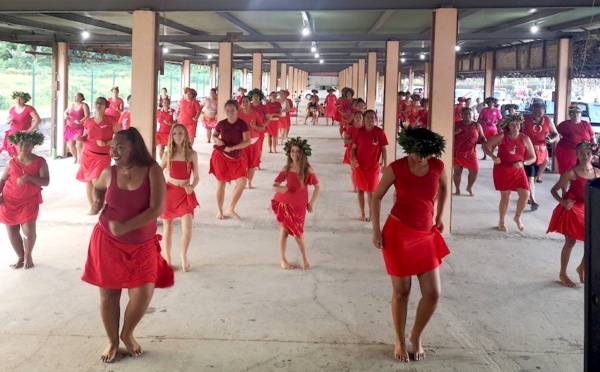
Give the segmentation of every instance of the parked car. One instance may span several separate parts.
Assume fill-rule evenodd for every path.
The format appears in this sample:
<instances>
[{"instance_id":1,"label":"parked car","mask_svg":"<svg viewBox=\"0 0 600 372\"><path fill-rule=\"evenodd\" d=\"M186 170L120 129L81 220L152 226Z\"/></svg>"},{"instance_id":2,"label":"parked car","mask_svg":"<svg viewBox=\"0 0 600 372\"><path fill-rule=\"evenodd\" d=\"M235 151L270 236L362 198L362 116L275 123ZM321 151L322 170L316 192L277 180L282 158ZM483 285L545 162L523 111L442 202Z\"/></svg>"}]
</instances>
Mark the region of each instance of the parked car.
<instances>
[{"instance_id":1,"label":"parked car","mask_svg":"<svg viewBox=\"0 0 600 372\"><path fill-rule=\"evenodd\" d=\"M317 95L321 101L328 95L327 89L328 90L333 88L335 90L334 94L339 95L340 94L336 88L332 86L318 85L319 86L314 86L309 88L309 89L303 91L301 96L305 98L307 101L313 95L312 90L316 90L318 91Z\"/></svg>"}]
</instances>

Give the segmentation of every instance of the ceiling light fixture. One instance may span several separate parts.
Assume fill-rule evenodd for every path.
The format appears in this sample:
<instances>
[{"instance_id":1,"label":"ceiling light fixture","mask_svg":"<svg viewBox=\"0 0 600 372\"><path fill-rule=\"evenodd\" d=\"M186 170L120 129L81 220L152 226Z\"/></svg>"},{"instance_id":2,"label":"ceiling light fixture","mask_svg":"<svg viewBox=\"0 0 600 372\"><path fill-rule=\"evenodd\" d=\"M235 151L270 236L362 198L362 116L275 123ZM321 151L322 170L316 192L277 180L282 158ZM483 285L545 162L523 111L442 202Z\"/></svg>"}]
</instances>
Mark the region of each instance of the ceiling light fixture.
<instances>
[{"instance_id":1,"label":"ceiling light fixture","mask_svg":"<svg viewBox=\"0 0 600 372\"><path fill-rule=\"evenodd\" d=\"M165 54L169 52L169 49L165 46L163 46L162 49L163 54Z\"/></svg>"},{"instance_id":2,"label":"ceiling light fixture","mask_svg":"<svg viewBox=\"0 0 600 372\"><path fill-rule=\"evenodd\" d=\"M423 60L425 59L425 54L420 54L420 59Z\"/></svg>"},{"instance_id":3,"label":"ceiling light fixture","mask_svg":"<svg viewBox=\"0 0 600 372\"><path fill-rule=\"evenodd\" d=\"M400 59L401 63L405 63L406 61L406 59L404 58L402 58Z\"/></svg>"},{"instance_id":4,"label":"ceiling light fixture","mask_svg":"<svg viewBox=\"0 0 600 372\"><path fill-rule=\"evenodd\" d=\"M460 51L461 47L460 45L456 45L455 48L456 51Z\"/></svg>"},{"instance_id":5,"label":"ceiling light fixture","mask_svg":"<svg viewBox=\"0 0 600 372\"><path fill-rule=\"evenodd\" d=\"M315 53L317 50L317 48L313 45L311 48L311 52Z\"/></svg>"},{"instance_id":6,"label":"ceiling light fixture","mask_svg":"<svg viewBox=\"0 0 600 372\"><path fill-rule=\"evenodd\" d=\"M314 56L315 58L319 58L320 54L319 53L315 53Z\"/></svg>"},{"instance_id":7,"label":"ceiling light fixture","mask_svg":"<svg viewBox=\"0 0 600 372\"><path fill-rule=\"evenodd\" d=\"M89 38L90 34L87 30L85 30L81 32L81 36L84 40L88 38Z\"/></svg>"},{"instance_id":8,"label":"ceiling light fixture","mask_svg":"<svg viewBox=\"0 0 600 372\"><path fill-rule=\"evenodd\" d=\"M539 30L538 24L536 22L530 29L531 33L537 33Z\"/></svg>"},{"instance_id":9,"label":"ceiling light fixture","mask_svg":"<svg viewBox=\"0 0 600 372\"><path fill-rule=\"evenodd\" d=\"M302 29L302 35L304 36L308 36L310 33L310 31L306 26L305 24Z\"/></svg>"},{"instance_id":10,"label":"ceiling light fixture","mask_svg":"<svg viewBox=\"0 0 600 372\"><path fill-rule=\"evenodd\" d=\"M322 60L321 58L319 61L320 64L323 64L324 62L323 58Z\"/></svg>"},{"instance_id":11,"label":"ceiling light fixture","mask_svg":"<svg viewBox=\"0 0 600 372\"><path fill-rule=\"evenodd\" d=\"M211 60L213 56L211 56L213 55L209 53L207 56L207 59L210 60Z\"/></svg>"}]
</instances>

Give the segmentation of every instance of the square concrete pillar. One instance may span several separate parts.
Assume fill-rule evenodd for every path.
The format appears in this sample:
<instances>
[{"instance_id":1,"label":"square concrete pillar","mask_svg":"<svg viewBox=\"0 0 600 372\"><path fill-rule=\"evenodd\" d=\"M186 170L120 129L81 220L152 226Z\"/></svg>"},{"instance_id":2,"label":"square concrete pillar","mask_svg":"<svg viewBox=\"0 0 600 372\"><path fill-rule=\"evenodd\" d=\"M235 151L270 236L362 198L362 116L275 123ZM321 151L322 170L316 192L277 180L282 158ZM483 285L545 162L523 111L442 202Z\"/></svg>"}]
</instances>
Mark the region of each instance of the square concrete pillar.
<instances>
[{"instance_id":1,"label":"square concrete pillar","mask_svg":"<svg viewBox=\"0 0 600 372\"><path fill-rule=\"evenodd\" d=\"M388 140L389 144L386 148L387 158L388 165L396 159L396 144L397 112L397 91L399 71L399 60L400 46L399 41L386 41L384 77L383 120L383 128Z\"/></svg>"},{"instance_id":2,"label":"square concrete pillar","mask_svg":"<svg viewBox=\"0 0 600 372\"><path fill-rule=\"evenodd\" d=\"M489 97L494 96L495 69L495 54L492 50L485 53L485 59L484 82L484 95L483 99Z\"/></svg>"},{"instance_id":3,"label":"square concrete pillar","mask_svg":"<svg viewBox=\"0 0 600 372\"><path fill-rule=\"evenodd\" d=\"M293 83L293 68L292 66L288 66L287 79L287 88L290 92L290 96L292 99L292 101L294 97L293 94L294 90Z\"/></svg>"},{"instance_id":4,"label":"square concrete pillar","mask_svg":"<svg viewBox=\"0 0 600 372\"><path fill-rule=\"evenodd\" d=\"M359 72L358 69L358 63L353 63L352 69L353 67L352 76L352 86L355 92L355 96L353 97L357 98L361 96L359 94L358 79Z\"/></svg>"},{"instance_id":5,"label":"square concrete pillar","mask_svg":"<svg viewBox=\"0 0 600 372\"><path fill-rule=\"evenodd\" d=\"M252 89L257 88L257 89L262 90L262 53L253 53L252 84Z\"/></svg>"},{"instance_id":6,"label":"square concrete pillar","mask_svg":"<svg viewBox=\"0 0 600 372\"><path fill-rule=\"evenodd\" d=\"M412 93L414 93L414 74L413 67L411 66L409 66L408 77L408 90Z\"/></svg>"},{"instance_id":7,"label":"square concrete pillar","mask_svg":"<svg viewBox=\"0 0 600 372\"><path fill-rule=\"evenodd\" d=\"M430 83L430 79L431 71L430 73L431 68L431 64L428 62L424 64L424 78L423 95L424 97L428 97L428 88Z\"/></svg>"},{"instance_id":8,"label":"square concrete pillar","mask_svg":"<svg viewBox=\"0 0 600 372\"><path fill-rule=\"evenodd\" d=\"M294 98L295 98L301 95L301 90L299 84L300 84L299 81L300 71L296 68L293 69L294 75L293 92Z\"/></svg>"},{"instance_id":9,"label":"square concrete pillar","mask_svg":"<svg viewBox=\"0 0 600 372\"><path fill-rule=\"evenodd\" d=\"M343 70L338 73L338 90L341 90L343 87L344 81L344 70Z\"/></svg>"},{"instance_id":10,"label":"square concrete pillar","mask_svg":"<svg viewBox=\"0 0 600 372\"><path fill-rule=\"evenodd\" d=\"M278 83L278 71L277 60L271 58L270 63L270 69L269 92L277 91Z\"/></svg>"},{"instance_id":11,"label":"square concrete pillar","mask_svg":"<svg viewBox=\"0 0 600 372\"><path fill-rule=\"evenodd\" d=\"M189 59L185 59L183 60L182 69L182 81L183 87L190 87L191 81L191 63Z\"/></svg>"},{"instance_id":12,"label":"square concrete pillar","mask_svg":"<svg viewBox=\"0 0 600 372\"><path fill-rule=\"evenodd\" d=\"M381 92L383 90L381 82L380 73L381 72L377 71L376 76L376 99L380 98L379 97L379 93L381 88Z\"/></svg>"},{"instance_id":13,"label":"square concrete pillar","mask_svg":"<svg viewBox=\"0 0 600 372\"><path fill-rule=\"evenodd\" d=\"M150 153L155 156L156 148L156 110L157 76L161 50L158 44L158 14L152 11L142 10L133 11L132 51L131 82L131 126L136 127L141 134Z\"/></svg>"},{"instance_id":14,"label":"square concrete pillar","mask_svg":"<svg viewBox=\"0 0 600 372\"><path fill-rule=\"evenodd\" d=\"M243 67L242 72L240 86L246 89L247 89L247 69Z\"/></svg>"},{"instance_id":15,"label":"square concrete pillar","mask_svg":"<svg viewBox=\"0 0 600 372\"><path fill-rule=\"evenodd\" d=\"M64 112L67 108L69 103L68 82L69 50L68 44L64 42L57 42L52 49L52 64L55 78L57 79L53 82L52 97L52 101L56 103L56 110L52 110L51 115L51 135L50 142L53 159L57 156L65 157L67 154L66 144L63 137L65 127Z\"/></svg>"},{"instance_id":16,"label":"square concrete pillar","mask_svg":"<svg viewBox=\"0 0 600 372\"><path fill-rule=\"evenodd\" d=\"M557 62L555 85L554 104L555 102L554 120L557 125L568 118L568 106L570 105L571 85L573 62L573 44L572 39L561 39L558 41Z\"/></svg>"},{"instance_id":17,"label":"square concrete pillar","mask_svg":"<svg viewBox=\"0 0 600 372\"><path fill-rule=\"evenodd\" d=\"M348 67L348 71L346 79L347 86L353 89L356 91L353 86L353 65Z\"/></svg>"},{"instance_id":18,"label":"square concrete pillar","mask_svg":"<svg viewBox=\"0 0 600 372\"><path fill-rule=\"evenodd\" d=\"M217 65L213 63L212 65L211 63L210 80L210 87L211 89L216 87L217 85Z\"/></svg>"},{"instance_id":19,"label":"square concrete pillar","mask_svg":"<svg viewBox=\"0 0 600 372\"><path fill-rule=\"evenodd\" d=\"M232 85L233 83L232 79L233 63L233 42L221 42L219 45L219 57L218 61L219 65L218 88L218 121L226 119L225 109L224 107L227 100L231 99L233 89Z\"/></svg>"},{"instance_id":20,"label":"square concrete pillar","mask_svg":"<svg viewBox=\"0 0 600 372\"><path fill-rule=\"evenodd\" d=\"M358 70L357 91L357 97L365 99L365 63L365 59L359 59L358 66Z\"/></svg>"},{"instance_id":21,"label":"square concrete pillar","mask_svg":"<svg viewBox=\"0 0 600 372\"><path fill-rule=\"evenodd\" d=\"M454 109L454 98L456 74L456 46L458 27L458 10L454 8L442 8L433 11L431 51L431 79L429 89L430 106L429 123L431 130L443 136L446 140L446 149L441 158L445 165L444 171L447 175L449 194L451 187L451 176L453 160L453 151L454 129L453 125ZM451 232L451 199L449 195L443 216L444 225L447 226L446 232Z\"/></svg>"},{"instance_id":22,"label":"square concrete pillar","mask_svg":"<svg viewBox=\"0 0 600 372\"><path fill-rule=\"evenodd\" d=\"M378 87L377 74L377 52L368 52L367 77L367 87L366 100L368 108L375 108Z\"/></svg>"},{"instance_id":23,"label":"square concrete pillar","mask_svg":"<svg viewBox=\"0 0 600 372\"><path fill-rule=\"evenodd\" d=\"M282 62L280 69L281 70L280 73L279 84L280 88L284 90L287 89L288 86L287 81L287 64L283 63Z\"/></svg>"}]
</instances>

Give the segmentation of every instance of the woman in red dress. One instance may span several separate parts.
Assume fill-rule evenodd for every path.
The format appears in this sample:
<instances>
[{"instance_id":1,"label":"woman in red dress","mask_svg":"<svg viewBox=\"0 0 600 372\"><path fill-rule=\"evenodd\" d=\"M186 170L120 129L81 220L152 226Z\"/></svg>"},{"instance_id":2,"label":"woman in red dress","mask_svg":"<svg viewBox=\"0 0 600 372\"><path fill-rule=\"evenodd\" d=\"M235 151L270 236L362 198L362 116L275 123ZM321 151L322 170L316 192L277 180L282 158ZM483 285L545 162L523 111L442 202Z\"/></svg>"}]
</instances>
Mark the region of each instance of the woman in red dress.
<instances>
[{"instance_id":1,"label":"woman in red dress","mask_svg":"<svg viewBox=\"0 0 600 372\"><path fill-rule=\"evenodd\" d=\"M207 138L207 143L211 143L212 131L215 127L217 123L218 107L218 103L217 90L214 88L210 90L209 98L208 96L201 104L202 110L200 118L202 125L205 129Z\"/></svg>"},{"instance_id":2,"label":"woman in red dress","mask_svg":"<svg viewBox=\"0 0 600 372\"><path fill-rule=\"evenodd\" d=\"M13 157L18 155L16 146L11 144L8 139L10 135L18 132L25 131L32 133L35 131L41 122L41 120L36 110L32 106L25 104L32 98L28 93L17 91L12 93L12 98L15 102L15 105L9 111L9 115L5 122L10 127L5 133L1 148L0 149L0 153L5 150L7 151L9 156Z\"/></svg>"},{"instance_id":3,"label":"woman in red dress","mask_svg":"<svg viewBox=\"0 0 600 372\"><path fill-rule=\"evenodd\" d=\"M466 107L462 111L462 122L455 122L454 141L453 174L453 179L455 187L455 195L461 195L460 186L462 176L463 168L468 169L468 180L466 190L470 196L474 196L472 188L477 178L479 167L475 145L481 140L485 141L486 139L482 129L479 123L472 121L472 114L470 108Z\"/></svg>"},{"instance_id":4,"label":"woman in red dress","mask_svg":"<svg viewBox=\"0 0 600 372\"><path fill-rule=\"evenodd\" d=\"M243 149L244 156L247 162L248 174L248 180L247 189L253 189L252 182L256 170L260 165L261 144L259 142L261 134L264 133L264 119L259 113L251 108L250 99L245 95L241 100L241 108L238 112L238 117L247 124L250 134L250 145Z\"/></svg>"},{"instance_id":5,"label":"woman in red dress","mask_svg":"<svg viewBox=\"0 0 600 372\"><path fill-rule=\"evenodd\" d=\"M345 94L343 95L343 99L338 100L338 110L340 114L340 137L344 138L343 137L343 132L347 129L348 125L352 122L353 118L352 101L353 101L354 91L352 88L346 88Z\"/></svg>"},{"instance_id":6,"label":"woman in red dress","mask_svg":"<svg viewBox=\"0 0 600 372\"><path fill-rule=\"evenodd\" d=\"M50 182L48 167L45 159L32 153L34 146L42 144L45 137L39 132L17 132L9 136L9 141L18 148L19 154L9 161L0 180L0 222L6 225L9 239L18 259L11 267L16 269L23 268L28 269L34 267L32 252L37 238L36 229L36 222L39 211L39 204L43 202L41 194L42 186L47 186Z\"/></svg>"},{"instance_id":7,"label":"woman in red dress","mask_svg":"<svg viewBox=\"0 0 600 372\"><path fill-rule=\"evenodd\" d=\"M280 90L278 100L281 105L281 115L279 119L279 144L283 146L284 139L288 137L289 131L291 126L291 122L289 114L293 109L293 103L287 97L288 95L285 90Z\"/></svg>"},{"instance_id":8,"label":"woman in red dress","mask_svg":"<svg viewBox=\"0 0 600 372\"><path fill-rule=\"evenodd\" d=\"M83 144L76 141L82 135L84 130L83 125L85 121L89 118L90 113L89 106L84 102L85 98L82 93L76 93L73 99L71 106L64 113L66 123L63 136L64 140L68 142L69 149L74 159L75 165L78 161L78 157L82 150Z\"/></svg>"},{"instance_id":9,"label":"woman in red dress","mask_svg":"<svg viewBox=\"0 0 600 372\"><path fill-rule=\"evenodd\" d=\"M596 140L594 131L589 122L581 120L581 110L576 106L570 106L569 111L570 119L559 124L556 129L561 137L556 146L555 151L555 157L557 161L559 174L562 174L576 165L577 159L575 152L575 148L577 144L586 141L596 145Z\"/></svg>"},{"instance_id":10,"label":"woman in red dress","mask_svg":"<svg viewBox=\"0 0 600 372\"><path fill-rule=\"evenodd\" d=\"M174 119L175 111L170 108L170 98L164 97L161 102L162 102L162 107L157 110L157 122L159 123L159 127L156 136L156 143L158 147L159 151L159 156L162 160L164 154L165 146L167 146L169 142L169 136L172 126L177 123ZM186 129L186 135L187 133L187 127Z\"/></svg>"},{"instance_id":11,"label":"woman in red dress","mask_svg":"<svg viewBox=\"0 0 600 372\"><path fill-rule=\"evenodd\" d=\"M530 139L520 131L524 120L521 115L515 114L504 118L500 125L502 131L485 142L482 147L485 153L494 160L493 177L496 190L500 191L501 197L499 205L499 217L498 230L506 232L505 218L510 200L511 191L516 191L518 195L516 211L513 219L520 231L524 231L525 228L521 221L521 216L529 198L529 186L524 166L532 164L537 159ZM498 154L494 155L492 149L498 145Z\"/></svg>"},{"instance_id":12,"label":"woman in red dress","mask_svg":"<svg viewBox=\"0 0 600 372\"><path fill-rule=\"evenodd\" d=\"M107 363L114 361L121 340L125 345L130 356L136 357L142 354L142 349L135 339L133 333L137 325L147 310L155 288L171 287L174 283L173 270L162 257L156 221L164 209L166 188L165 181L160 167L149 153L139 132L133 127L115 135L111 142L111 155L116 164L103 170L94 187L94 202L91 212L95 214L102 210L91 237L82 280L100 288L100 312L109 343L99 359ZM124 316L123 326L119 335L121 293L123 289L128 289L129 299Z\"/></svg>"},{"instance_id":13,"label":"woman in red dress","mask_svg":"<svg viewBox=\"0 0 600 372\"><path fill-rule=\"evenodd\" d=\"M549 225L547 232L557 232L564 235L565 242L561 252L561 261L559 279L563 285L573 288L578 286L568 277L567 268L573 247L577 241L585 241L585 186L588 181L597 178L600 174L592 165L593 151L590 142L581 142L576 147L577 165L563 173L558 181L551 190L552 195L559 203L554 210ZM584 283L584 272L586 260L585 254L576 270L580 283ZM564 190L568 186L568 190L559 195L559 190Z\"/></svg>"},{"instance_id":14,"label":"woman in red dress","mask_svg":"<svg viewBox=\"0 0 600 372\"><path fill-rule=\"evenodd\" d=\"M429 102L427 98L422 98L420 102L421 104L421 109L417 112L416 119L414 123L413 127L418 128L428 128L428 124Z\"/></svg>"},{"instance_id":15,"label":"woman in red dress","mask_svg":"<svg viewBox=\"0 0 600 372\"><path fill-rule=\"evenodd\" d=\"M338 99L335 94L335 89L331 88L327 90L328 94L324 100L325 104L326 118L326 125L328 125L330 118L333 126L334 125L336 114L338 110L337 107Z\"/></svg>"},{"instance_id":16,"label":"woman in red dress","mask_svg":"<svg viewBox=\"0 0 600 372\"><path fill-rule=\"evenodd\" d=\"M119 117L118 122L121 129L121 130L125 130L130 128L131 124L131 96L130 94L127 98L128 111L123 112L121 116Z\"/></svg>"},{"instance_id":17,"label":"woman in red dress","mask_svg":"<svg viewBox=\"0 0 600 372\"><path fill-rule=\"evenodd\" d=\"M243 148L250 146L251 140L248 125L242 120L238 118L238 102L235 100L228 100L225 105L225 111L228 118L219 122L215 128L213 135L214 144L214 149L210 161L210 168L209 173L214 174L218 182L216 195L218 211L216 219L223 219L227 216L231 216L237 219L242 219L235 211L235 207L240 199L247 182L248 176L247 162L243 156ZM230 182L234 179L236 183L228 209L224 214L223 209L226 183Z\"/></svg>"},{"instance_id":18,"label":"woman in red dress","mask_svg":"<svg viewBox=\"0 0 600 372\"><path fill-rule=\"evenodd\" d=\"M171 257L173 220L181 217L182 235L182 250L180 255L182 262L182 269L185 273L191 269L187 256L192 234L192 220L194 216L194 209L199 206L194 190L199 183L198 162L198 154L192 149L186 127L181 124L175 124L171 129L167 151L162 158L161 169L168 169L165 209L160 216L163 220L166 250L166 262L171 265Z\"/></svg>"},{"instance_id":19,"label":"woman in red dress","mask_svg":"<svg viewBox=\"0 0 600 372\"><path fill-rule=\"evenodd\" d=\"M302 269L307 270L310 266L304 236L304 228L306 212L312 213L320 190L319 180L308 162L307 157L311 155L311 149L307 141L297 137L287 141L284 148L287 156L287 163L275 180L272 188L275 193L270 205L280 224L280 234L279 238L281 267L285 269L292 269L293 267L287 260L285 255L288 235L294 236L302 256ZM314 185L314 190L310 202L308 195L308 185Z\"/></svg>"},{"instance_id":20,"label":"woman in red dress","mask_svg":"<svg viewBox=\"0 0 600 372\"><path fill-rule=\"evenodd\" d=\"M277 92L271 92L269 97L269 101L265 103L266 119L266 126L265 133L267 136L267 140L269 147L269 153L277 153L277 140L279 129L280 124L279 119L282 115L282 107L281 103L277 99Z\"/></svg>"},{"instance_id":21,"label":"woman in red dress","mask_svg":"<svg viewBox=\"0 0 600 372\"><path fill-rule=\"evenodd\" d=\"M351 157L351 153L353 145L353 138L357 131L364 126L364 116L363 112L357 111L354 115L354 119L351 125L347 129L344 133L344 144L345 150L343 159L343 163L351 165ZM353 186L353 192L358 192L354 180L354 168L351 166L350 169L351 170L350 174L351 182Z\"/></svg>"},{"instance_id":22,"label":"woman in red dress","mask_svg":"<svg viewBox=\"0 0 600 372\"><path fill-rule=\"evenodd\" d=\"M499 109L495 106L498 100L494 97L487 97L484 101L487 106L483 108L478 117L478 122L482 127L485 137L485 138L489 139L498 134L498 130L497 125L502 118L502 115ZM482 160L486 159L485 152ZM492 148L492 152L494 152L496 148Z\"/></svg>"},{"instance_id":23,"label":"woman in red dress","mask_svg":"<svg viewBox=\"0 0 600 372\"><path fill-rule=\"evenodd\" d=\"M184 98L180 101L177 113L177 122L186 126L190 139L190 143L193 145L195 137L199 118L201 111L201 107L196 99L197 93L193 88L186 88L184 92Z\"/></svg>"},{"instance_id":24,"label":"woman in red dress","mask_svg":"<svg viewBox=\"0 0 600 372\"><path fill-rule=\"evenodd\" d=\"M374 110L368 110L365 114L365 125L353 134L353 147L351 151L351 166L353 167L354 183L357 189L357 196L360 213L359 221L371 221L372 196L379 182L380 172L387 167L387 157L385 149L388 144L388 141L383 129L376 126L377 118ZM369 208L369 216L365 215L365 192L367 195L367 200ZM382 164L380 168L380 159Z\"/></svg>"},{"instance_id":25,"label":"woman in red dress","mask_svg":"<svg viewBox=\"0 0 600 372\"><path fill-rule=\"evenodd\" d=\"M269 121L265 118L267 113L265 106L262 102L264 94L259 89L255 89L250 92L251 102L250 108L254 111L257 112L262 119L263 127L263 131L259 133L258 141L260 148L259 156L259 160L262 159L262 154L265 136L265 131L264 129ZM258 168L260 171L260 164Z\"/></svg>"},{"instance_id":26,"label":"woman in red dress","mask_svg":"<svg viewBox=\"0 0 600 372\"><path fill-rule=\"evenodd\" d=\"M398 142L409 155L391 163L385 170L381 181L374 194L372 219L373 223L373 245L382 251L388 275L390 275L393 287L392 306L392 313L396 336L394 356L402 362L410 362L405 336L408 306L412 276L417 275L422 296L419 302L415 320L409 339L412 344L414 360L423 360L426 356L421 337L424 329L436 309L441 290L439 268L443 258L450 252L440 233L444 228L442 217L448 194L448 182L444 172L444 164L439 158L444 150L445 144L443 137L424 128L410 128L399 133ZM396 200L382 231L380 224L381 200L393 184L396 191ZM437 209L434 217L434 204Z\"/></svg>"},{"instance_id":27,"label":"woman in red dress","mask_svg":"<svg viewBox=\"0 0 600 372\"><path fill-rule=\"evenodd\" d=\"M115 86L110 89L112 96L107 99L108 104L106 110L106 115L113 117L114 119L118 121L120 117L124 110L124 102L119 96L119 88Z\"/></svg>"},{"instance_id":28,"label":"woman in red dress","mask_svg":"<svg viewBox=\"0 0 600 372\"><path fill-rule=\"evenodd\" d=\"M107 104L107 100L103 97L98 97L95 102L95 117L87 119L84 125L84 133L77 140L83 142L83 150L80 157L80 166L75 179L86 183L86 195L91 209L93 203L93 197L92 192L95 184L102 171L110 166L111 161L110 150L110 146L113 134L118 132L120 129L118 122L112 117L105 114Z\"/></svg>"}]
</instances>

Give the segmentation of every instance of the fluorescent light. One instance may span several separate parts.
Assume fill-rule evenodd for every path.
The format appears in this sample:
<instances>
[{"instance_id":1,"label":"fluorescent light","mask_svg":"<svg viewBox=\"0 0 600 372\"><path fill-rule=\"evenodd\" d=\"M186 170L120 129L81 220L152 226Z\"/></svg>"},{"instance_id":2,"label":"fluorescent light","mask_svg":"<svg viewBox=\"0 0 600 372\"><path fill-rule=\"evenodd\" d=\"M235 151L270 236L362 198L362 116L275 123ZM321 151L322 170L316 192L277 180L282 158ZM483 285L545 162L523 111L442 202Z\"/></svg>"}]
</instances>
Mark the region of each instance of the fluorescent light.
<instances>
[{"instance_id":1,"label":"fluorescent light","mask_svg":"<svg viewBox=\"0 0 600 372\"><path fill-rule=\"evenodd\" d=\"M530 29L531 33L537 33L539 30L539 28L537 24L538 23L534 24L533 27L532 25Z\"/></svg>"},{"instance_id":2,"label":"fluorescent light","mask_svg":"<svg viewBox=\"0 0 600 372\"><path fill-rule=\"evenodd\" d=\"M425 54L420 54L420 59L423 60L425 59Z\"/></svg>"},{"instance_id":3,"label":"fluorescent light","mask_svg":"<svg viewBox=\"0 0 600 372\"><path fill-rule=\"evenodd\" d=\"M162 50L163 54L165 54L169 52L169 49L168 48L163 46Z\"/></svg>"},{"instance_id":4,"label":"fluorescent light","mask_svg":"<svg viewBox=\"0 0 600 372\"><path fill-rule=\"evenodd\" d=\"M319 53L315 53L314 56L315 58L319 58L320 54Z\"/></svg>"},{"instance_id":5,"label":"fluorescent light","mask_svg":"<svg viewBox=\"0 0 600 372\"><path fill-rule=\"evenodd\" d=\"M400 59L401 63L403 63L407 60L404 58L402 58Z\"/></svg>"},{"instance_id":6,"label":"fluorescent light","mask_svg":"<svg viewBox=\"0 0 600 372\"><path fill-rule=\"evenodd\" d=\"M324 62L323 58L322 60L321 58L319 61L320 64L323 64Z\"/></svg>"},{"instance_id":7,"label":"fluorescent light","mask_svg":"<svg viewBox=\"0 0 600 372\"><path fill-rule=\"evenodd\" d=\"M309 35L310 33L310 31L305 25L302 29L302 35L305 36Z\"/></svg>"},{"instance_id":8,"label":"fluorescent light","mask_svg":"<svg viewBox=\"0 0 600 372\"><path fill-rule=\"evenodd\" d=\"M311 52L313 52L313 53L317 51L316 47L314 46L311 47Z\"/></svg>"},{"instance_id":9,"label":"fluorescent light","mask_svg":"<svg viewBox=\"0 0 600 372\"><path fill-rule=\"evenodd\" d=\"M208 60L212 59L213 55L212 57L212 54L208 54L207 57L207 59L210 59Z\"/></svg>"},{"instance_id":10,"label":"fluorescent light","mask_svg":"<svg viewBox=\"0 0 600 372\"><path fill-rule=\"evenodd\" d=\"M455 48L456 51L460 51L461 48L460 45L456 45Z\"/></svg>"},{"instance_id":11,"label":"fluorescent light","mask_svg":"<svg viewBox=\"0 0 600 372\"><path fill-rule=\"evenodd\" d=\"M85 39L89 38L90 35L88 31L86 30L85 30L81 32L81 36L84 40Z\"/></svg>"}]
</instances>

